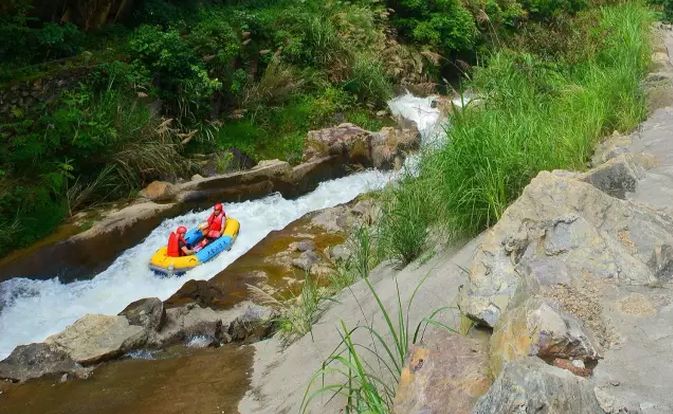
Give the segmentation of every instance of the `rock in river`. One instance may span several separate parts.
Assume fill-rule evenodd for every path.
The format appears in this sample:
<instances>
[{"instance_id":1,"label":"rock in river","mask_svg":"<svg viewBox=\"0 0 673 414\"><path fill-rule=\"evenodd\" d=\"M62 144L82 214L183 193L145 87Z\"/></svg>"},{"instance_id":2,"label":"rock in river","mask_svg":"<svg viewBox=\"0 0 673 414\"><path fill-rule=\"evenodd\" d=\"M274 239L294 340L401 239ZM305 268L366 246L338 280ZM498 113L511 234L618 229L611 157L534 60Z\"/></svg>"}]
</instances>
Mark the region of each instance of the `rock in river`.
<instances>
[{"instance_id":1,"label":"rock in river","mask_svg":"<svg viewBox=\"0 0 673 414\"><path fill-rule=\"evenodd\" d=\"M84 365L89 365L117 357L130 350L141 346L147 339L147 331L141 326L131 325L125 316L113 316L93 314L87 314L61 332L47 338L45 342L68 354L75 361Z\"/></svg>"},{"instance_id":2,"label":"rock in river","mask_svg":"<svg viewBox=\"0 0 673 414\"><path fill-rule=\"evenodd\" d=\"M128 305L119 315L126 317L131 325L135 325L143 327L153 331L159 330L164 322L166 317L166 314L163 303L160 299L155 297L156 298L148 298L140 299Z\"/></svg>"},{"instance_id":3,"label":"rock in river","mask_svg":"<svg viewBox=\"0 0 673 414\"><path fill-rule=\"evenodd\" d=\"M15 348L8 358L0 362L0 378L15 381L24 381L37 378L48 375L59 375L72 373L78 376L85 376L89 372L72 359L66 352L48 344L42 343L34 343L32 344L19 346Z\"/></svg>"}]
</instances>

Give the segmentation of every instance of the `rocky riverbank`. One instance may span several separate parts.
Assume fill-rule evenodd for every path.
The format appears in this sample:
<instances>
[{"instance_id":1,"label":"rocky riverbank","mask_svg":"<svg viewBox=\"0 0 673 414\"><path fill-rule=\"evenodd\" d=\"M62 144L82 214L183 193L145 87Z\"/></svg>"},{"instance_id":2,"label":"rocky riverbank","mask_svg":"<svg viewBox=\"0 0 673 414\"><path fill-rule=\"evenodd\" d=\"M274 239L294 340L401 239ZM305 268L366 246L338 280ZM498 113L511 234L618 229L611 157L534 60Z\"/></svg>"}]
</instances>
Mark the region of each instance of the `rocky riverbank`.
<instances>
[{"instance_id":1,"label":"rocky riverbank","mask_svg":"<svg viewBox=\"0 0 673 414\"><path fill-rule=\"evenodd\" d=\"M301 285L307 272L330 272L334 262L349 254L345 241L354 228L364 223L371 223L377 211L374 200L365 197L347 204L310 213L280 231L273 232L214 278L207 281L191 280L164 302L156 298L145 298L132 303L116 316L88 314L81 318L61 332L51 336L43 342L19 346L0 365L0 378L17 382L22 382L46 376L67 378L87 378L101 363L140 352L154 352L177 344L202 347L221 346L230 343L248 343L260 340L272 333L272 325L276 314L273 309L255 304L248 299L250 286L254 286L270 295L281 295L293 292Z\"/></svg>"},{"instance_id":2,"label":"rocky riverbank","mask_svg":"<svg viewBox=\"0 0 673 414\"><path fill-rule=\"evenodd\" d=\"M673 95L673 69L669 57L673 44L670 28L664 28L654 57L653 73L645 82L653 113L635 132L627 136L614 135L597 148L592 169L584 173L557 171L540 173L494 227L455 253L447 251L398 271L386 264L377 269L370 279L384 306L395 310L399 294L404 308L422 279L408 322L413 327L435 308L449 306L442 319L460 332L468 316L476 326L465 335L432 328L410 351L399 382L393 413L513 413L517 412L576 413L672 413L671 395L673 348L670 321L673 272L673 211L670 206L671 174L673 167L673 109L669 106ZM319 385L310 380L341 340L338 331L340 320L349 328L364 324L386 333L384 322L368 289L361 281L342 294L316 324L311 337L305 337L285 349L274 339L257 343L252 388L239 406L240 413L297 412L308 394L337 379L328 374ZM310 403L307 411L336 412L344 405L343 396L328 393ZM388 386L398 382L364 352L364 360ZM356 334L352 340L365 348L373 346L372 337Z\"/></svg>"},{"instance_id":3,"label":"rocky riverbank","mask_svg":"<svg viewBox=\"0 0 673 414\"><path fill-rule=\"evenodd\" d=\"M92 275L104 269L124 250L136 244L163 220L196 208L204 208L216 200L226 202L241 201L260 198L277 192L290 199L312 191L323 181L340 177L364 168L390 169L400 167L407 153L418 148L420 141L418 130L413 126L400 129L386 127L378 132L370 132L351 124L342 125L308 133L303 163L295 166L283 161L274 160L262 161L252 169L208 177L195 176L191 181L181 183L153 182L129 205L80 215L60 232L65 239L52 238L31 248L15 252L0 261L0 281L12 277L46 278L55 275L67 281Z\"/></svg>"}]
</instances>

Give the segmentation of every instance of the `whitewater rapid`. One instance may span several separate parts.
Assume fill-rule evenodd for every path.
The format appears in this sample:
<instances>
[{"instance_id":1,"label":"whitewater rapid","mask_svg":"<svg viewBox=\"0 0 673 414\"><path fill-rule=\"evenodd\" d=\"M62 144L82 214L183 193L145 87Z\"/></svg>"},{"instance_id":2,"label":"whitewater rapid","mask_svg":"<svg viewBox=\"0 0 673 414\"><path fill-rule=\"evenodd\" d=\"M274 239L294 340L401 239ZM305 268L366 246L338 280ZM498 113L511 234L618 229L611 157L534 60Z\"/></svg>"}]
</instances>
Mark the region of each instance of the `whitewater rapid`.
<instances>
[{"instance_id":1,"label":"whitewater rapid","mask_svg":"<svg viewBox=\"0 0 673 414\"><path fill-rule=\"evenodd\" d=\"M205 280L214 276L255 245L273 230L279 230L307 213L351 201L361 194L380 189L398 177L399 173L369 170L345 177L321 183L315 191L293 200L288 200L277 194L256 200L237 203L224 203L227 214L241 221L241 232L231 250L181 276L160 278L148 269L148 260L157 248L165 243L169 233L180 224L191 227L204 220L209 215L209 211L192 212L163 221L139 244L123 252L108 268L91 279L62 284L56 277L46 280L16 278L0 283L0 360L4 358L18 345L41 341L50 335L61 331L68 325L87 313L116 314L131 302L144 297L158 297L164 301L190 279ZM391 113L417 123L424 145L434 144L445 127L440 111L433 107L434 97L419 98L407 93L390 101L389 106ZM415 168L415 157L408 157L407 170Z\"/></svg>"}]
</instances>

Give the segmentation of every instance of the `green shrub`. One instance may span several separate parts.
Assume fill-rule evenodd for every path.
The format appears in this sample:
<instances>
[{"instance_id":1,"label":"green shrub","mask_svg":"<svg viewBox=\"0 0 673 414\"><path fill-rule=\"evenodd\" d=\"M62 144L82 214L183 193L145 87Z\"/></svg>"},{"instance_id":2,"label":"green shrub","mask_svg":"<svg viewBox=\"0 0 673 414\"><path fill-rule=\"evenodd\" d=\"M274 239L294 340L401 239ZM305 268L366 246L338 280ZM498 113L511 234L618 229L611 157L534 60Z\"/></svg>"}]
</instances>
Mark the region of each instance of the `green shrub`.
<instances>
[{"instance_id":1,"label":"green shrub","mask_svg":"<svg viewBox=\"0 0 673 414\"><path fill-rule=\"evenodd\" d=\"M442 53L447 55L457 51L470 50L475 44L478 33L475 21L472 15L459 0L447 0L432 2L425 2L414 0L389 0L388 3L396 12L392 20L399 29L401 34L419 43L432 46Z\"/></svg>"},{"instance_id":2,"label":"green shrub","mask_svg":"<svg viewBox=\"0 0 673 414\"><path fill-rule=\"evenodd\" d=\"M657 7L661 11L661 15L663 20L669 22L673 21L673 0L650 0L649 2Z\"/></svg>"},{"instance_id":3,"label":"green shrub","mask_svg":"<svg viewBox=\"0 0 673 414\"><path fill-rule=\"evenodd\" d=\"M175 29L164 30L158 26L143 25L135 32L129 43L133 57L137 63L143 65L151 74L157 87L159 95L168 102L173 112L182 117L195 119L199 115L209 108L209 101L214 92L221 87L221 82L216 79L211 79L204 65L186 39Z\"/></svg>"}]
</instances>

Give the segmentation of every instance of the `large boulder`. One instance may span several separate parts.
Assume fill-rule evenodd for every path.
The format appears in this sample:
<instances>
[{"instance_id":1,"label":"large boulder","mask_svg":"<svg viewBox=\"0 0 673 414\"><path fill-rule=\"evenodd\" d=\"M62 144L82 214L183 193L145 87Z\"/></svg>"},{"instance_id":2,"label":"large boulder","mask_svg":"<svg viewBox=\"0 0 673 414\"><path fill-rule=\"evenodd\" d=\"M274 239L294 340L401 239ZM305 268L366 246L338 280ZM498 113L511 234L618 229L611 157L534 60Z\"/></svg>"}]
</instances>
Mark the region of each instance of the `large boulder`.
<instances>
[{"instance_id":1,"label":"large boulder","mask_svg":"<svg viewBox=\"0 0 673 414\"><path fill-rule=\"evenodd\" d=\"M472 338L444 331L435 330L426 338L423 344L412 346L403 369L394 401L393 414L470 413L476 402L488 389L491 383L488 368L487 341L482 338Z\"/></svg>"},{"instance_id":2,"label":"large boulder","mask_svg":"<svg viewBox=\"0 0 673 414\"><path fill-rule=\"evenodd\" d=\"M418 147L420 143L420 135L416 129L409 129L399 130L392 128L384 128L378 133L368 131L348 122L334 127L308 132L304 154L304 160L308 161L331 156L337 156L348 163L384 169L397 168L401 166L406 152Z\"/></svg>"},{"instance_id":3,"label":"large boulder","mask_svg":"<svg viewBox=\"0 0 673 414\"><path fill-rule=\"evenodd\" d=\"M208 338L209 342L216 343L221 341L223 332L222 326L223 312L219 312L209 308L205 308L192 303L186 306L168 309L166 313L166 321L161 331L152 336L149 341L150 345L158 347L163 347L177 343L185 343L195 337Z\"/></svg>"},{"instance_id":4,"label":"large boulder","mask_svg":"<svg viewBox=\"0 0 673 414\"><path fill-rule=\"evenodd\" d=\"M144 189L140 193L140 195L153 201L158 202L163 202L172 201L176 194L177 190L176 186L168 182L162 181L153 181Z\"/></svg>"},{"instance_id":5,"label":"large boulder","mask_svg":"<svg viewBox=\"0 0 673 414\"><path fill-rule=\"evenodd\" d=\"M177 343L186 343L197 337L206 339L210 343L214 344L227 343L234 341L241 342L264 338L270 333L272 322L275 314L271 309L246 301L238 304L232 308L225 310L217 310L192 304L168 309L166 313L166 322L160 331L151 335L148 343L153 346L162 347Z\"/></svg>"},{"instance_id":6,"label":"large boulder","mask_svg":"<svg viewBox=\"0 0 673 414\"><path fill-rule=\"evenodd\" d=\"M46 343L64 352L76 362L86 366L117 357L128 351L142 346L147 339L147 331L142 327L130 324L125 316L113 316L93 314L87 314L61 332L47 338Z\"/></svg>"},{"instance_id":7,"label":"large boulder","mask_svg":"<svg viewBox=\"0 0 673 414\"><path fill-rule=\"evenodd\" d=\"M506 312L496 325L490 344L490 363L492 375L498 375L505 363L530 356L537 356L546 361L551 362L558 358L571 361L581 361L582 366L593 366L600 357L599 346L590 331L585 328L584 324L573 316L558 309L549 301L535 297L531 297L519 306Z\"/></svg>"},{"instance_id":8,"label":"large boulder","mask_svg":"<svg viewBox=\"0 0 673 414\"><path fill-rule=\"evenodd\" d=\"M163 303L160 299L155 297L156 298L146 298L138 300L128 305L119 315L124 316L127 318L130 324L140 326L153 331L159 330L164 322L166 315Z\"/></svg>"},{"instance_id":9,"label":"large boulder","mask_svg":"<svg viewBox=\"0 0 673 414\"><path fill-rule=\"evenodd\" d=\"M384 127L379 132L374 135L372 146L372 163L375 168L384 169L399 169L402 165L406 152L418 149L420 145L420 135L417 129L413 128L407 129L398 129L391 127Z\"/></svg>"},{"instance_id":10,"label":"large boulder","mask_svg":"<svg viewBox=\"0 0 673 414\"><path fill-rule=\"evenodd\" d=\"M48 344L42 343L35 343L27 345L23 345L16 347L6 359L0 362L0 379L4 379L21 382L45 376L59 376L65 374L74 374L78 376L85 376L89 372L79 364L74 361L66 352Z\"/></svg>"},{"instance_id":11,"label":"large boulder","mask_svg":"<svg viewBox=\"0 0 673 414\"><path fill-rule=\"evenodd\" d=\"M614 198L591 185L561 172L541 172L526 188L520 198L507 209L497 224L487 232L470 267L469 282L461 293L459 304L462 310L479 323L493 327L515 296L523 297L544 287L562 284L573 286L585 284L589 277L624 285L643 285L672 279L673 275L673 219L661 212L640 204Z\"/></svg>"},{"instance_id":12,"label":"large boulder","mask_svg":"<svg viewBox=\"0 0 673 414\"><path fill-rule=\"evenodd\" d=\"M528 413L551 414L598 414L603 412L596 399L589 381L564 370L546 364L538 359L529 358L515 363L507 364L490 389L477 403L473 411L474 414L521 414Z\"/></svg>"}]
</instances>

